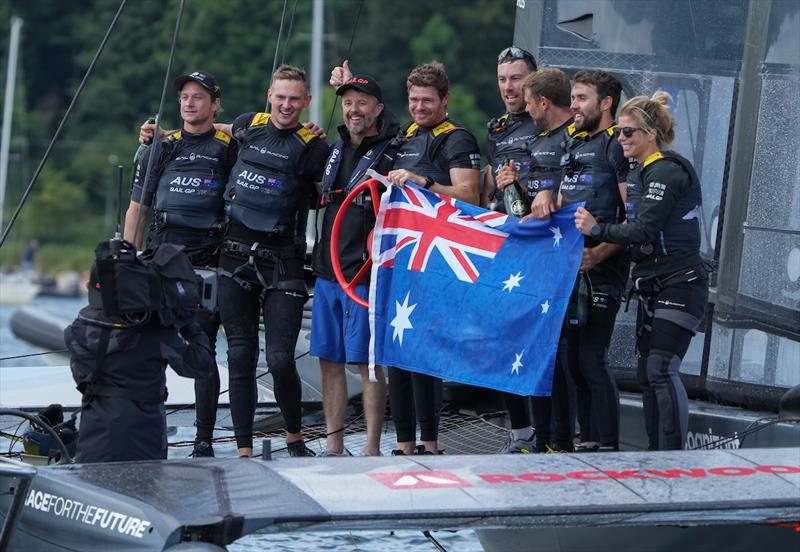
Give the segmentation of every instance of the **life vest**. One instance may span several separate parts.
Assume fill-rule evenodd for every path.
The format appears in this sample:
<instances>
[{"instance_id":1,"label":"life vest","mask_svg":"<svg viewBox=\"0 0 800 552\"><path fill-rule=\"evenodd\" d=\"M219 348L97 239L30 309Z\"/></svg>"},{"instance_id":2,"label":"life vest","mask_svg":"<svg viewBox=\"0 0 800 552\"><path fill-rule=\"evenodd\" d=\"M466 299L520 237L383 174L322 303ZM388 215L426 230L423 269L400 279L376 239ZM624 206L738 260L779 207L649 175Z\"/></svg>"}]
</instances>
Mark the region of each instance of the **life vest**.
<instances>
[{"instance_id":1,"label":"life vest","mask_svg":"<svg viewBox=\"0 0 800 552\"><path fill-rule=\"evenodd\" d=\"M532 140L528 142L529 166L527 180L519 180L525 182L528 195L532 200L540 190L555 190L563 178L564 171L561 165L561 160L564 150L564 140L568 137L567 132L568 125L567 123L553 130L542 130L537 133Z\"/></svg>"},{"instance_id":2,"label":"life vest","mask_svg":"<svg viewBox=\"0 0 800 552\"><path fill-rule=\"evenodd\" d=\"M607 160L608 147L618 147L614 134L616 125L590 137L585 131L577 132L574 123L568 127L568 138L565 145L565 154L562 158L562 166L564 174L561 184L562 197L565 205L581 202L585 202L585 207L599 223L619 223L623 220L624 208L619 190L617 174Z\"/></svg>"},{"instance_id":3,"label":"life vest","mask_svg":"<svg viewBox=\"0 0 800 552\"><path fill-rule=\"evenodd\" d=\"M394 166L395 169L405 169L417 174L430 178L441 185L452 185L449 170L439 167L434 161L436 151L453 132L462 129L446 119L438 125L432 128L419 127L416 123L412 123L402 131L403 143L396 154Z\"/></svg>"},{"instance_id":4,"label":"life vest","mask_svg":"<svg viewBox=\"0 0 800 552\"><path fill-rule=\"evenodd\" d=\"M526 182L531 164L531 157L529 151L530 144L540 131L526 112L516 114L507 113L500 117L490 120L487 126L487 138L493 174L495 178L503 165L509 160L514 161L519 174L519 182Z\"/></svg>"},{"instance_id":5,"label":"life vest","mask_svg":"<svg viewBox=\"0 0 800 552\"><path fill-rule=\"evenodd\" d=\"M639 244L631 248L633 261L640 261L650 256L681 255L699 252L701 244L700 220L702 196L699 178L690 162L673 151L658 151L647 158L641 167L631 172L626 208L628 221L636 221L637 207L648 192L652 179L648 177L648 173L657 164L668 163L672 165L670 172L675 172L675 179L683 183L679 191L678 198L657 238L649 244Z\"/></svg>"},{"instance_id":6,"label":"life vest","mask_svg":"<svg viewBox=\"0 0 800 552\"><path fill-rule=\"evenodd\" d=\"M232 138L218 130L209 139L201 142L189 142L183 139L180 130L167 137L163 143L166 162L156 190L154 210L154 225L156 229L177 227L208 230L221 229L224 223L224 204L223 195L228 177L225 170L227 151Z\"/></svg>"},{"instance_id":7,"label":"life vest","mask_svg":"<svg viewBox=\"0 0 800 552\"><path fill-rule=\"evenodd\" d=\"M350 178L344 191L344 197L358 184L363 181L367 170L373 167L380 161L382 156L388 149L394 138L388 137L385 139L374 143L372 148L369 149L359 161L354 170ZM323 197L328 196L336 179L343 155L344 149L348 147L342 138L339 138L334 145L329 156L322 179L322 185Z\"/></svg>"},{"instance_id":8,"label":"life vest","mask_svg":"<svg viewBox=\"0 0 800 552\"><path fill-rule=\"evenodd\" d=\"M307 146L319 137L302 127L291 133L282 132L269 123L270 113L257 113L240 139L238 159L232 170L225 194L227 213L231 220L243 225L252 230L286 236L294 235L301 208L301 198L305 184L299 177L297 172L300 160Z\"/></svg>"}]
</instances>

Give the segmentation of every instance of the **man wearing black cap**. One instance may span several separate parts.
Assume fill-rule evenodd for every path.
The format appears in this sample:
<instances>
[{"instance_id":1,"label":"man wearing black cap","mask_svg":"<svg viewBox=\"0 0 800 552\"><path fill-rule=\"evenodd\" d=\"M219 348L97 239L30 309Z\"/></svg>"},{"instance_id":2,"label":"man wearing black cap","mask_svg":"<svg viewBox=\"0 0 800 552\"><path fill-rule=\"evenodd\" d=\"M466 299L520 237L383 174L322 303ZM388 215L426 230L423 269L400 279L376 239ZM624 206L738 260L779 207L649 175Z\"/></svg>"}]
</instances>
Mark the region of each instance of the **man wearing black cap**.
<instances>
[{"instance_id":1,"label":"man wearing black cap","mask_svg":"<svg viewBox=\"0 0 800 552\"><path fill-rule=\"evenodd\" d=\"M325 456L344 455L343 430L347 405L347 385L345 375L345 364L357 364L362 375L364 408L367 425L367 438L363 451L365 455L380 455L380 436L386 401L386 384L381 366L376 367L376 381L370 381L367 365L368 360L369 332L368 310L352 301L336 282L330 258L330 245L333 222L343 200L354 187L366 179L366 171L370 168L384 175L390 169L395 148L391 143L400 127L384 109L382 92L377 82L368 75L355 75L337 89L336 94L342 97L343 124L338 127L339 137L329 156L322 182L323 202L326 207L320 239L316 241L313 256L313 267L317 277L312 315L311 355L319 357L322 371L323 402L328 436ZM350 282L369 256L367 238L376 221L371 205L353 203L343 221L339 236L339 254L343 275ZM362 297L367 298L367 285L359 284L355 291Z\"/></svg>"},{"instance_id":2,"label":"man wearing black cap","mask_svg":"<svg viewBox=\"0 0 800 552\"><path fill-rule=\"evenodd\" d=\"M412 121L403 127L399 135L399 146L391 171L386 175L389 181L400 186L411 182L437 193L475 204L479 203L480 155L476 140L468 130L452 122L447 115L447 107L450 96L449 79L442 64L436 61L415 67L407 77L408 106ZM442 384L440 379L431 376L389 368L389 392L392 415L397 434L397 448L392 454L438 454L438 430L442 398ZM332 71L331 84L337 86L344 84L352 77L348 66L343 64ZM420 428L420 445L416 445L416 422Z\"/></svg>"},{"instance_id":3,"label":"man wearing black cap","mask_svg":"<svg viewBox=\"0 0 800 552\"><path fill-rule=\"evenodd\" d=\"M228 135L214 129L213 122L221 108L220 87L215 77L208 72L196 71L175 79L175 86L179 93L180 112L183 123L182 130L171 133L143 154L136 166L130 205L126 214L124 238L140 249L142 244L143 225L152 204L154 209L148 244L151 248L163 242L184 246L194 267L217 268L224 226L224 202L223 195L230 171L237 158L237 144ZM194 456L213 456L211 445L220 385L218 370L214 369L213 377L195 381L197 426ZM214 349L220 322L219 315L201 311L197 318ZM155 155L148 182L144 182L150 155Z\"/></svg>"}]
</instances>

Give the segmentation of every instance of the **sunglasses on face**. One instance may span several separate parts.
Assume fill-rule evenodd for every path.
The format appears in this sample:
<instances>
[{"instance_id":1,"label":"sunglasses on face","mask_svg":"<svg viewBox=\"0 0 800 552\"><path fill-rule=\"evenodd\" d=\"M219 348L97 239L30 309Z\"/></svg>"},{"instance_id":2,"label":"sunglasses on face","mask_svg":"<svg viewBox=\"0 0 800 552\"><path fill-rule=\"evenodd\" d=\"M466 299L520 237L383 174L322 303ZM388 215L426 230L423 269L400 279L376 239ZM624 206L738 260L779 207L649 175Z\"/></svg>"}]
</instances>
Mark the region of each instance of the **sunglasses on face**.
<instances>
[{"instance_id":1,"label":"sunglasses on face","mask_svg":"<svg viewBox=\"0 0 800 552\"><path fill-rule=\"evenodd\" d=\"M640 128L632 127L620 127L619 130L621 134L628 138L632 137L633 135L636 131L640 131L644 132L644 130Z\"/></svg>"},{"instance_id":2,"label":"sunglasses on face","mask_svg":"<svg viewBox=\"0 0 800 552\"><path fill-rule=\"evenodd\" d=\"M508 47L501 51L497 59L498 63L499 63L507 59L518 60L525 60L532 65L534 72L537 68L537 64L532 54L518 47L512 46L513 47Z\"/></svg>"}]
</instances>

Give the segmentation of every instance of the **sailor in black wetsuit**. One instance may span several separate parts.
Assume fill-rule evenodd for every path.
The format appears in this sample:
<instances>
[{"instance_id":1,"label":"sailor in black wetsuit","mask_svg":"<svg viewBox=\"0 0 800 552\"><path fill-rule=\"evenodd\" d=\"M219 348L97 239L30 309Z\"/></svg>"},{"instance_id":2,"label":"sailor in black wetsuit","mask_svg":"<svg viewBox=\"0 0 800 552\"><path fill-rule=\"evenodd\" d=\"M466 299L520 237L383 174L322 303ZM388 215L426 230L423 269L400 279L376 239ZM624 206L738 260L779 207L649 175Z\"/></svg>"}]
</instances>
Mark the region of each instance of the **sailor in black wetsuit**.
<instances>
[{"instance_id":1,"label":"sailor in black wetsuit","mask_svg":"<svg viewBox=\"0 0 800 552\"><path fill-rule=\"evenodd\" d=\"M498 56L497 79L500 95L507 112L499 117L491 119L487 124L487 149L489 162L482 185L482 205L495 204L495 210L505 213L502 190L497 187L496 177L500 171L513 160L515 169L519 172L520 182L525 182L530 158L527 149L527 144L535 135L538 130L530 116L526 112L522 87L522 83L526 76L537 70L537 64L532 54L517 47L511 47L503 49Z\"/></svg>"},{"instance_id":2,"label":"sailor in black wetsuit","mask_svg":"<svg viewBox=\"0 0 800 552\"><path fill-rule=\"evenodd\" d=\"M498 187L504 188L516 181L521 182L532 206L539 203L544 206L540 212L543 216L550 213L553 191L557 188L564 173L560 163L569 126L573 121L570 105L570 83L562 71L554 68L545 68L527 76L522 85L527 113L538 130L533 138L528 141L528 172L524 180L522 174L506 166L497 178ZM509 443L505 452L517 452L522 448L532 451L547 452L548 448L559 451L572 449L570 409L566 375L567 368L558 357L554 371L551 397L533 397L531 402L534 426L536 430L535 448L530 448L533 443L514 441ZM537 214L535 209L533 213L522 218L521 223ZM508 406L513 428L514 410Z\"/></svg>"},{"instance_id":3,"label":"sailor in black wetsuit","mask_svg":"<svg viewBox=\"0 0 800 552\"><path fill-rule=\"evenodd\" d=\"M206 72L199 71L176 78L175 86L178 91L183 128L169 135L153 147L146 150L137 163L125 225L124 238L141 249L144 222L152 205L153 218L148 238L148 247L154 247L162 243L171 243L184 246L194 267L213 269L217 267L224 226L224 205L223 194L230 170L236 160L237 146L230 136L214 129L213 123L221 104L220 87L214 76ZM218 370L214 369L212 377L195 380L197 431L193 456L214 456L211 444L216 417L220 383ZM197 313L197 321L206 333L214 353L220 322L219 313L202 310ZM147 186L143 182L151 155L156 155ZM139 230L135 238L137 212L139 217Z\"/></svg>"},{"instance_id":4,"label":"sailor in black wetsuit","mask_svg":"<svg viewBox=\"0 0 800 552\"><path fill-rule=\"evenodd\" d=\"M396 155L394 168L386 177L397 186L410 181L438 193L475 204L479 202L480 155L476 140L470 132L450 121L446 113L449 96L449 81L443 66L438 61L416 67L409 75L407 81L409 112L414 120L401 131L403 143ZM438 453L438 427L442 396L441 379L390 367L389 372L389 390L392 415L397 432L398 446L396 453ZM416 447L416 428L415 417L420 426L421 445Z\"/></svg>"},{"instance_id":5,"label":"sailor in black wetsuit","mask_svg":"<svg viewBox=\"0 0 800 552\"><path fill-rule=\"evenodd\" d=\"M522 85L524 78L537 70L535 58L529 52L513 46L503 49L498 56L497 79L500 95L506 109L505 114L488 122L487 127L487 148L489 160L483 183L481 204L504 213L503 191L512 181L526 182L531 159L528 150L529 143L540 130L526 111ZM529 398L507 393L499 393L510 417L511 435L499 452L520 453L535 452L534 431L529 410Z\"/></svg>"},{"instance_id":6,"label":"sailor in black wetsuit","mask_svg":"<svg viewBox=\"0 0 800 552\"><path fill-rule=\"evenodd\" d=\"M641 96L632 98L620 110L619 141L626 156L638 161L641 172L635 186L629 187L627 202L629 207L627 225L598 221L584 208L576 212L576 225L583 234L605 242L629 245L635 265L633 270L634 290L640 297L637 321L638 377L642 385L645 420L651 450L683 449L687 434L688 412L687 395L679 375L680 364L703 317L708 294L708 272L700 255L699 215L702 198L699 180L692 166L685 158L664 149L674 140L674 121L667 106L671 98L667 93L658 91L651 99Z\"/></svg>"},{"instance_id":7,"label":"sailor in black wetsuit","mask_svg":"<svg viewBox=\"0 0 800 552\"><path fill-rule=\"evenodd\" d=\"M365 75L357 75L348 79L336 92L342 99L344 123L338 127L339 138L332 148L322 181L323 202L326 207L320 235L314 246L313 266L316 277L312 317L310 354L320 358L323 402L328 436L324 456L346 455L343 432L347 410L347 382L345 376L345 364L357 364L362 376L364 413L367 426L367 435L362 452L366 455L380 455L380 440L386 402L386 380L382 367L375 366L375 381L370 381L368 365L370 335L368 310L354 302L338 284L332 266L330 249L333 223L343 201L350 191L367 178L366 173L369 168L385 175L391 167L397 147L394 139L400 128L392 116L385 111L381 89L373 78ZM368 237L375 224L372 202L354 203L349 208L340 228L338 247L341 267L344 277L350 282L369 257ZM363 298L368 297L368 277L354 289ZM330 81L338 83L342 73L334 69ZM348 69L346 60L339 69Z\"/></svg>"},{"instance_id":8,"label":"sailor in black wetsuit","mask_svg":"<svg viewBox=\"0 0 800 552\"><path fill-rule=\"evenodd\" d=\"M89 306L82 309L76 319L64 332L65 343L70 352L73 377L82 396L82 404L77 459L81 463L163 459L167 457L166 414L164 404L167 395L165 371L167 364L181 376L208 380L214 366L208 338L194 319L194 310L157 310L167 302L161 300L162 283L158 272L147 269L131 249L115 270L98 270L98 263L115 264L116 258L109 255L108 241L97 247L98 262L93 265L89 282ZM188 259L178 248L170 244L163 244L152 255L173 276L180 272L183 295L198 298L193 272ZM134 314L120 312L120 302L103 296L108 291L130 308L138 298L144 299L142 311ZM125 268L135 266L134 270L125 274ZM156 297L157 303L149 303Z\"/></svg>"},{"instance_id":9,"label":"sailor in black wetsuit","mask_svg":"<svg viewBox=\"0 0 800 552\"><path fill-rule=\"evenodd\" d=\"M576 452L617 450L619 445L619 398L616 384L608 366L608 348L629 270L628 256L621 246L587 238L575 290L588 284L591 291L586 293L586 304L580 306L588 310L588 318L569 316L559 344L559 355L564 366L568 366L576 386L581 443L575 448ZM613 121L622 88L617 78L603 71L580 71L575 75L571 92L574 123L569 128L562 164L565 174L560 185L559 206L585 201L586 209L601 222L615 224L624 221L626 184L629 165L617 140Z\"/></svg>"},{"instance_id":10,"label":"sailor in black wetsuit","mask_svg":"<svg viewBox=\"0 0 800 552\"><path fill-rule=\"evenodd\" d=\"M307 299L303 270L306 248L305 230L309 206L317 201L315 183L321 179L328 151L326 142L297 123L302 112L311 102L304 70L283 64L273 74L268 96L271 107L270 113L248 113L238 116L232 125L220 125L221 130L232 133L239 143L239 159L231 171L225 199L229 222L220 260L219 305L228 343L231 412L240 456L252 456L253 417L255 409L259 319L263 316L266 334L266 361L273 379L275 396L286 423L288 452L293 456L306 456L314 454L305 446L301 431L301 385L294 359L294 351L302 320L303 305Z\"/></svg>"}]
</instances>

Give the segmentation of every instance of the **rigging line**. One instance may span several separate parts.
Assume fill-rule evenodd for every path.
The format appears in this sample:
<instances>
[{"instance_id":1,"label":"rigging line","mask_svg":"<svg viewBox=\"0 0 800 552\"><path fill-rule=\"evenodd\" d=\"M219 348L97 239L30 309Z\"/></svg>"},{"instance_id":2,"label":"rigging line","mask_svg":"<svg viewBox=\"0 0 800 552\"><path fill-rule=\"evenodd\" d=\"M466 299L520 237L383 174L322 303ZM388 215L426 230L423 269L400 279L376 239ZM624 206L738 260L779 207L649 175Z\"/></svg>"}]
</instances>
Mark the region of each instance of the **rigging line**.
<instances>
[{"instance_id":1,"label":"rigging line","mask_svg":"<svg viewBox=\"0 0 800 552\"><path fill-rule=\"evenodd\" d=\"M285 18L287 8L288 0L284 0L278 35L276 43L272 67L268 80L271 83L272 76L277 68L278 54L282 37ZM265 105L265 112L268 113L270 112L270 104L268 99Z\"/></svg>"},{"instance_id":2,"label":"rigging line","mask_svg":"<svg viewBox=\"0 0 800 552\"><path fill-rule=\"evenodd\" d=\"M0 362L10 360L32 357L51 354L56 354L65 353L69 351L66 347L65 349L56 350L40 352L28 354L20 355L5 357L0 358Z\"/></svg>"},{"instance_id":3,"label":"rigging line","mask_svg":"<svg viewBox=\"0 0 800 552\"><path fill-rule=\"evenodd\" d=\"M171 69L174 58L176 47L185 6L185 0L180 0L172 42L164 79L159 107L155 120L155 129L154 136L142 186L142 191L140 197L141 201L137 203L135 214L135 223L133 235L130 240L135 246L138 242L138 238L140 230L141 222L141 215L142 203L147 196L147 191L150 176L157 150L157 148L162 140L158 137L166 94L170 78Z\"/></svg>"},{"instance_id":4,"label":"rigging line","mask_svg":"<svg viewBox=\"0 0 800 552\"><path fill-rule=\"evenodd\" d=\"M79 98L85 85L95 66L123 10L127 0L121 0L120 4L89 66L55 132L17 207L9 221L0 238L0 249L3 246L14 224L26 202L63 128Z\"/></svg>"},{"instance_id":5,"label":"rigging line","mask_svg":"<svg viewBox=\"0 0 800 552\"><path fill-rule=\"evenodd\" d=\"M352 50L352 48L357 30L363 5L363 0L360 0L358 8L356 17L354 23L352 32L345 59L349 60ZM332 106L328 123L326 127L326 134L329 134L332 121L336 108L337 103L334 96L334 101Z\"/></svg>"},{"instance_id":6,"label":"rigging line","mask_svg":"<svg viewBox=\"0 0 800 552\"><path fill-rule=\"evenodd\" d=\"M293 27L293 23L297 6L297 0L294 0L288 29L286 38L284 40L283 49L282 47L281 64L284 63L289 41L292 35Z\"/></svg>"}]
</instances>

